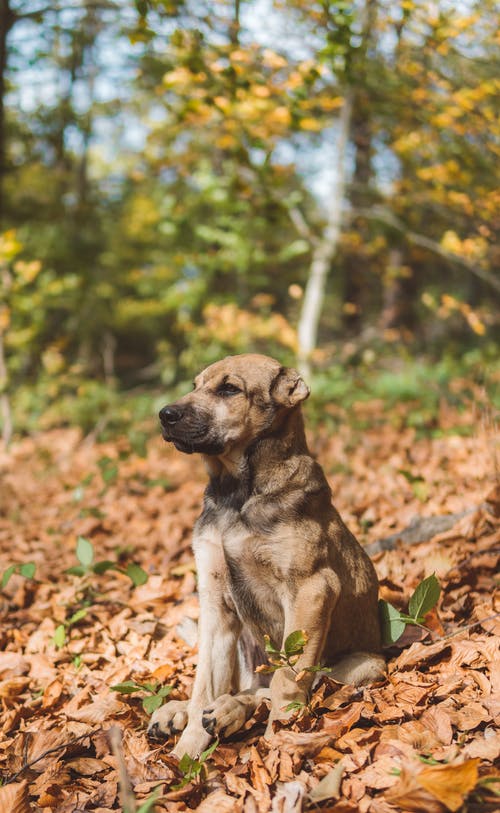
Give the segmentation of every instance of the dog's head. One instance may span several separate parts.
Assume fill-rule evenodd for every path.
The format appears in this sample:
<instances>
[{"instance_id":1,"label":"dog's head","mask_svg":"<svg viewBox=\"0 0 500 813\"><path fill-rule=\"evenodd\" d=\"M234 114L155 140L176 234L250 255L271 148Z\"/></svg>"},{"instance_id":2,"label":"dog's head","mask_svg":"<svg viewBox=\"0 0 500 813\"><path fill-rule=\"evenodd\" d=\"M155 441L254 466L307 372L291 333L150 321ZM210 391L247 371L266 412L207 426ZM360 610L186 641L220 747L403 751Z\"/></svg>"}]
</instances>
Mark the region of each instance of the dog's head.
<instances>
[{"instance_id":1,"label":"dog's head","mask_svg":"<svg viewBox=\"0 0 500 813\"><path fill-rule=\"evenodd\" d=\"M276 426L288 411L298 406L309 394L309 388L296 370L283 367L274 359L259 354L246 354L235 356L230 356L209 366L196 377L193 391L172 404L164 407L159 414L164 439L171 442L182 452L221 456L236 448L244 449L257 438Z\"/></svg>"}]
</instances>

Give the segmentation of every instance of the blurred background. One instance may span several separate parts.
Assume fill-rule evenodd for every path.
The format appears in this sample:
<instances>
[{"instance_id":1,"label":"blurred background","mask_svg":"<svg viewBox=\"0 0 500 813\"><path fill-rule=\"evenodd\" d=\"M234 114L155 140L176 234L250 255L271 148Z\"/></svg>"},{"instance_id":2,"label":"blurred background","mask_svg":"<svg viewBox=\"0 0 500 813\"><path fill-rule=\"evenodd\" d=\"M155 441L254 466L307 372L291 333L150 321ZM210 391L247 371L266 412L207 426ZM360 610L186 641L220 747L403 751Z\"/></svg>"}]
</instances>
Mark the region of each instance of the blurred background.
<instances>
[{"instance_id":1,"label":"blurred background","mask_svg":"<svg viewBox=\"0 0 500 813\"><path fill-rule=\"evenodd\" d=\"M458 410L499 401L500 281L495 231L499 200L498 163L500 148L498 18L491 0L360 0L356 3L307 0L56 0L0 0L0 410L3 436L69 424L100 437L126 430L139 450L155 409L186 388L200 368L226 354L258 350L300 367L312 382L311 416L346 416L363 400L379 399L381 411L409 402L404 418L425 431L436 429L436 413L448 403Z\"/></svg>"}]
</instances>

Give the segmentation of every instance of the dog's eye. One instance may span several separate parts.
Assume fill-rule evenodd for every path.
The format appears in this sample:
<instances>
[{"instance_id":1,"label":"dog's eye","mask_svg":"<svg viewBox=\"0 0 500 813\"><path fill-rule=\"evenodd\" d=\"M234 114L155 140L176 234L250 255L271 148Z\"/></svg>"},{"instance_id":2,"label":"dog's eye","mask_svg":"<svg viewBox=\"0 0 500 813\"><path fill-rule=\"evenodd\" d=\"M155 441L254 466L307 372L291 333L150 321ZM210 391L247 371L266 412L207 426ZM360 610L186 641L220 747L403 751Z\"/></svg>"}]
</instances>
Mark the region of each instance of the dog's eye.
<instances>
[{"instance_id":1,"label":"dog's eye","mask_svg":"<svg viewBox=\"0 0 500 813\"><path fill-rule=\"evenodd\" d=\"M223 396L223 397L235 395L243 391L237 386L227 382L225 382L219 386L217 390L217 394Z\"/></svg>"}]
</instances>

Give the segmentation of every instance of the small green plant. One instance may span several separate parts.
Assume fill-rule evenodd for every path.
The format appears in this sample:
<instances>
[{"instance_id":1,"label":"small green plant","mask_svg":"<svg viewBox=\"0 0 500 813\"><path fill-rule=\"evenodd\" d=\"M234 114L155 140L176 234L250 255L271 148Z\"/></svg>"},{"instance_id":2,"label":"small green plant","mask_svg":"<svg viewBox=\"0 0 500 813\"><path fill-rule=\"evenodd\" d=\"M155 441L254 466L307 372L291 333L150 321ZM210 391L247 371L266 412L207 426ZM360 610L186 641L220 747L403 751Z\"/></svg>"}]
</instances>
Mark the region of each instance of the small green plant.
<instances>
[{"instance_id":1,"label":"small green plant","mask_svg":"<svg viewBox=\"0 0 500 813\"><path fill-rule=\"evenodd\" d=\"M172 790L177 790L182 788L190 782L196 779L200 783L206 780L207 774L205 763L217 747L219 743L217 738L206 750L202 752L199 758L195 759L186 754L181 759L179 763L179 769L183 775L182 781L172 786Z\"/></svg>"},{"instance_id":2,"label":"small green plant","mask_svg":"<svg viewBox=\"0 0 500 813\"><path fill-rule=\"evenodd\" d=\"M0 584L0 589L4 589L7 585L12 575L16 573L28 579L33 579L36 569L35 563L31 562L20 563L9 566L4 572Z\"/></svg>"},{"instance_id":3,"label":"small green plant","mask_svg":"<svg viewBox=\"0 0 500 813\"><path fill-rule=\"evenodd\" d=\"M128 680L110 687L114 691L123 694L132 694L141 691L147 692L146 697L142 698L142 705L144 710L147 714L151 714L162 705L165 699L171 692L173 687L169 685L160 685L159 681L140 683L133 680Z\"/></svg>"},{"instance_id":4,"label":"small green plant","mask_svg":"<svg viewBox=\"0 0 500 813\"><path fill-rule=\"evenodd\" d=\"M268 655L268 664L263 664L257 667L256 671L263 673L272 673L280 669L288 667L294 672L296 681L298 681L303 677L304 673L312 673L320 671L330 672L330 669L319 664L303 668L298 672L295 666L299 658L303 653L304 648L308 640L308 636L305 630L296 630L288 635L283 645L283 649L279 650L273 645L268 635L264 636L266 654ZM287 712L304 708L308 705L301 701L292 701L283 710Z\"/></svg>"},{"instance_id":5,"label":"small green plant","mask_svg":"<svg viewBox=\"0 0 500 813\"><path fill-rule=\"evenodd\" d=\"M395 643L402 635L407 625L415 625L425 628L425 617L436 605L440 595L441 589L438 579L433 574L420 582L409 600L408 613L403 613L388 602L379 600L379 609L383 643L387 645Z\"/></svg>"},{"instance_id":6,"label":"small green plant","mask_svg":"<svg viewBox=\"0 0 500 813\"><path fill-rule=\"evenodd\" d=\"M81 608L71 615L70 618L58 625L56 628L52 641L56 649L62 649L68 641L70 632L73 627L87 615L88 608Z\"/></svg>"},{"instance_id":7,"label":"small green plant","mask_svg":"<svg viewBox=\"0 0 500 813\"><path fill-rule=\"evenodd\" d=\"M298 630L293 632L287 637L281 650L276 649L271 640L269 635L264 635L265 649L268 659L268 663L258 666L256 671L263 673L272 673L282 668L289 667L296 672L294 667L303 651L308 639L306 631L302 630Z\"/></svg>"},{"instance_id":8,"label":"small green plant","mask_svg":"<svg viewBox=\"0 0 500 813\"><path fill-rule=\"evenodd\" d=\"M80 535L77 540L76 555L80 564L67 569L66 573L82 577L94 574L101 574L109 570L114 570L125 574L132 582L135 587L139 586L146 583L148 579L148 574L138 565L132 562L123 567L116 561L107 560L95 561L94 547L90 541Z\"/></svg>"}]
</instances>

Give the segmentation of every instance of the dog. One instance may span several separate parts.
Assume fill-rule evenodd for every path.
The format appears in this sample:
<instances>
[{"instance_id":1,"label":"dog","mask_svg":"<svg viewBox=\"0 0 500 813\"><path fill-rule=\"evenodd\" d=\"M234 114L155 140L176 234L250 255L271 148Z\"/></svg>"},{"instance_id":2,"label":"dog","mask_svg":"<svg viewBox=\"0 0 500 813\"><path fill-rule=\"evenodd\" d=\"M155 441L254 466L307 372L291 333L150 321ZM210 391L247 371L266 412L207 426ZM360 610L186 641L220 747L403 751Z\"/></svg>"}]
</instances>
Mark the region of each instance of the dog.
<instances>
[{"instance_id":1,"label":"dog","mask_svg":"<svg viewBox=\"0 0 500 813\"><path fill-rule=\"evenodd\" d=\"M200 607L198 664L190 701L170 701L153 713L148 732L157 737L182 733L172 754L198 756L215 736L231 736L251 717L265 692L254 666L265 661L264 634L279 650L290 633L301 629L307 633L307 642L293 668L286 666L274 672L267 692L272 702L266 736L272 736L274 720L288 717L284 710L292 701L306 702L314 675L306 670L319 664L332 667L333 679L360 686L384 676L378 609L378 582L372 563L331 503L331 492L322 468L307 449L301 405L311 392L299 373L262 354L245 354L228 357L209 366L195 378L193 391L159 412L163 437L184 454L201 453L209 475L202 513L194 527L193 544L197 570Z\"/></svg>"}]
</instances>

